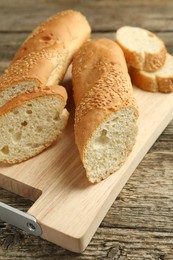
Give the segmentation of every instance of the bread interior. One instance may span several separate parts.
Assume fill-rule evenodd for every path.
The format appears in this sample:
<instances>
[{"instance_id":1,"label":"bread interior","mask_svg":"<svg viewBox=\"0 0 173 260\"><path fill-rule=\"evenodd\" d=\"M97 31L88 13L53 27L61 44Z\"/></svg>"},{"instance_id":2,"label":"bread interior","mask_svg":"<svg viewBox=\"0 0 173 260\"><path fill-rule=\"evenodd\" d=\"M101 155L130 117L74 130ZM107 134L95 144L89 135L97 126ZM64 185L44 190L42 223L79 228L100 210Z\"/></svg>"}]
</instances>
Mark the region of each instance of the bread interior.
<instances>
[{"instance_id":1,"label":"bread interior","mask_svg":"<svg viewBox=\"0 0 173 260\"><path fill-rule=\"evenodd\" d=\"M6 88L0 92L0 106L2 106L13 98L17 96L19 94L21 94L33 89L39 85L35 82L31 81L27 81L23 82L17 83L15 85L15 83L11 86L7 88Z\"/></svg>"},{"instance_id":2,"label":"bread interior","mask_svg":"<svg viewBox=\"0 0 173 260\"><path fill-rule=\"evenodd\" d=\"M135 52L135 51L139 52L144 55L145 52L154 53L159 51L161 46L161 41L152 33L144 29L136 27L132 27L126 26L124 27L123 27L118 31L117 38L118 41L127 48Z\"/></svg>"},{"instance_id":3,"label":"bread interior","mask_svg":"<svg viewBox=\"0 0 173 260\"><path fill-rule=\"evenodd\" d=\"M99 126L90 139L88 143L85 148L84 156L83 160L86 171L88 177L91 182L97 182L105 178L112 173L119 169L119 168L124 162L132 148L134 144L137 131L136 117L136 111L133 107L128 107L115 112L103 123Z\"/></svg>"},{"instance_id":4,"label":"bread interior","mask_svg":"<svg viewBox=\"0 0 173 260\"><path fill-rule=\"evenodd\" d=\"M61 132L61 131L65 126L67 122L68 118L68 113L66 109L64 109L64 104L63 100L59 97L50 95L33 99L13 109L1 116L0 125L1 132L0 139L0 161L12 163L19 162L26 159L31 157L39 153L53 142Z\"/></svg>"}]
</instances>

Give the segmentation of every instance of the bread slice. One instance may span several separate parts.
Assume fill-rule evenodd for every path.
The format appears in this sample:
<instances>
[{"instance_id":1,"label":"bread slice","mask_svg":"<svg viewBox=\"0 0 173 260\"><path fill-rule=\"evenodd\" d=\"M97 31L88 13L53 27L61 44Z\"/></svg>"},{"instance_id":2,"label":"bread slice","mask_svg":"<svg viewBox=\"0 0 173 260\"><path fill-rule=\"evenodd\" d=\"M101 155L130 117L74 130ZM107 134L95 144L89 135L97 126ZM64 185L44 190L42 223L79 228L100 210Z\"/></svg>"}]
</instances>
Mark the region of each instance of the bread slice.
<instances>
[{"instance_id":1,"label":"bread slice","mask_svg":"<svg viewBox=\"0 0 173 260\"><path fill-rule=\"evenodd\" d=\"M64 88L60 86L54 86L43 90L44 89L39 88L31 92L19 95L8 102L4 106L0 108L0 127L1 131L0 140L0 162L9 163L11 164L20 162L28 159L36 155L52 144L65 126L67 122L68 118L68 113L66 109L64 109L65 101L67 97Z\"/></svg>"},{"instance_id":2,"label":"bread slice","mask_svg":"<svg viewBox=\"0 0 173 260\"><path fill-rule=\"evenodd\" d=\"M144 90L152 92L161 92L166 93L173 92L173 56L167 53L166 55L166 59L165 63L161 69L155 72L147 72L140 70L136 69L132 67L129 68L129 72L131 77L132 83L138 87Z\"/></svg>"},{"instance_id":3,"label":"bread slice","mask_svg":"<svg viewBox=\"0 0 173 260\"><path fill-rule=\"evenodd\" d=\"M127 158L135 143L137 132L137 126L138 110L126 64L123 53L119 46L111 40L105 39L99 39L85 43L74 57L72 65L72 75L74 95L76 105L75 116L75 140L78 147L83 164L88 178L90 182L98 182L107 177L120 168Z\"/></svg>"},{"instance_id":4,"label":"bread slice","mask_svg":"<svg viewBox=\"0 0 173 260\"><path fill-rule=\"evenodd\" d=\"M156 71L161 68L164 64L166 57L166 48L162 40L160 39L155 35L149 31L141 28L128 26L124 26L117 30L115 39L116 41L122 49L124 53L128 65L129 65L135 68L146 71Z\"/></svg>"}]
</instances>

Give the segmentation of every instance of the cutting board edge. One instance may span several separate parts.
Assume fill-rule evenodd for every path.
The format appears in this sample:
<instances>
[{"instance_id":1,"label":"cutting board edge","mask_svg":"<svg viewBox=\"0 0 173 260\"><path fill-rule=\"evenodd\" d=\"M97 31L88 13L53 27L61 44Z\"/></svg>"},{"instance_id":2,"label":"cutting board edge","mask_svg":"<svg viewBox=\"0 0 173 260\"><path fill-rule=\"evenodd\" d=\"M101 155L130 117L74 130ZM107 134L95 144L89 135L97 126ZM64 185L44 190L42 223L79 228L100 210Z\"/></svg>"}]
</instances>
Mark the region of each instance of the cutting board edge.
<instances>
[{"instance_id":1,"label":"cutting board edge","mask_svg":"<svg viewBox=\"0 0 173 260\"><path fill-rule=\"evenodd\" d=\"M126 178L124 178L124 182L118 187L119 191L116 190L117 196L114 190L116 189L115 184L112 187L112 192L109 193L106 199L102 202L103 208L99 209L95 213L94 217L90 223L86 225L85 229L82 230L80 236L73 234L73 236L69 235L65 228L64 233L57 230L56 227L54 231L51 226L46 226L46 223L43 223L42 219L37 219L38 223L42 226L43 231L42 238L52 242L61 246L69 250L80 253L84 250L90 241L97 228L109 209L113 202L128 180L132 174L134 170L130 171L129 167ZM166 116L160 120L159 113L158 116L158 128L151 129L152 133L146 140L144 147L140 148L139 153L136 155L138 159L140 154L141 156L140 160L138 160L134 169L135 169L143 158L146 153L151 147L158 137L166 127L172 118L173 112L173 103L168 104L164 102L164 113L161 114ZM49 238L48 236L49 232L53 233ZM105 204L108 200L110 202L106 204L106 209ZM171 101L173 97L167 99ZM131 158L133 162L133 155ZM157 108L155 105L154 109ZM97 215L98 211L100 213ZM7 176L4 178L8 178ZM34 204L38 202L36 201Z\"/></svg>"},{"instance_id":2,"label":"cutting board edge","mask_svg":"<svg viewBox=\"0 0 173 260\"><path fill-rule=\"evenodd\" d=\"M122 177L119 178L117 187L113 187L111 193L107 197L105 202L104 200L104 204L100 209L94 220L91 223L86 229L84 233L79 237L75 237L68 234L63 233L59 231L49 227L37 219L38 222L41 226L43 231L42 238L54 243L70 251L78 253L82 253L86 248L90 242L94 234L107 213L109 209L133 173L148 151L173 118L172 116L173 108L167 115L157 128L148 139L145 145L146 146L142 146L140 152L135 156L139 159L133 160L136 162L130 164L130 167L128 167L128 172L122 172ZM53 234L50 237L50 231Z\"/></svg>"}]
</instances>

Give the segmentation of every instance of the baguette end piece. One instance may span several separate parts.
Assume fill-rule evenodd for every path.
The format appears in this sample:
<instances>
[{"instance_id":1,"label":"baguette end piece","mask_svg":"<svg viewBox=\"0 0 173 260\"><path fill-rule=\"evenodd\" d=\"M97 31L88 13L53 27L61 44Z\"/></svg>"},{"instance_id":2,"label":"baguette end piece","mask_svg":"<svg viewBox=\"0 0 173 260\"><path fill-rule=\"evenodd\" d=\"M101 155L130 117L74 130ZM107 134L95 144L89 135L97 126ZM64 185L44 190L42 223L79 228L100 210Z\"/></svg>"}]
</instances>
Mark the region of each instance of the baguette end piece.
<instances>
[{"instance_id":1,"label":"baguette end piece","mask_svg":"<svg viewBox=\"0 0 173 260\"><path fill-rule=\"evenodd\" d=\"M87 176L90 182L94 183L99 182L118 170L123 164L127 158L133 147L135 143L138 129L137 124L138 113L136 109L132 107L127 107L118 111L117 111L110 116L94 131L92 135L89 139L83 150L82 159Z\"/></svg>"},{"instance_id":2,"label":"baguette end piece","mask_svg":"<svg viewBox=\"0 0 173 260\"><path fill-rule=\"evenodd\" d=\"M39 89L34 92L22 94L16 97L4 105L0 110L0 118L1 116L0 125L1 130L0 143L0 162L2 162L10 164L19 163L28 159L40 153L52 144L57 138L61 133L64 127L66 126L69 114L65 108L65 99L60 90L60 86L57 86L57 93L54 93L56 88L54 85L53 91Z\"/></svg>"}]
</instances>

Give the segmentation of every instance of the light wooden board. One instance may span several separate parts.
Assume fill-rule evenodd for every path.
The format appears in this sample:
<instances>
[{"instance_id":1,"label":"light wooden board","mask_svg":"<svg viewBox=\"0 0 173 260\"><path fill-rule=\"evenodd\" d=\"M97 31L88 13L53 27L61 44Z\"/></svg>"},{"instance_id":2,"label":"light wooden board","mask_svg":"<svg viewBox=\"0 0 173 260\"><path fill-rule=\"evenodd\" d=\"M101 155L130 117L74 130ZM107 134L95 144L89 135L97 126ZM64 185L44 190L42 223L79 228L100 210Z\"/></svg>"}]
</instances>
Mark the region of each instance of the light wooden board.
<instances>
[{"instance_id":1,"label":"light wooden board","mask_svg":"<svg viewBox=\"0 0 173 260\"><path fill-rule=\"evenodd\" d=\"M136 143L133 150L125 163L120 169L105 180L97 184L90 184L86 178L84 169L80 160L78 151L74 142L73 123L73 113L74 107L73 102L69 99L68 109L71 113L68 125L54 145L38 156L20 164L11 166L0 166L0 186L15 193L31 199L35 201L33 205L28 212L36 218L42 229L42 233L41 237L59 245L72 251L80 252L85 249L100 223L121 190L135 169L146 153L173 117L173 94L148 93L135 88L135 94L138 101L140 112L139 123L139 131Z\"/></svg>"}]
</instances>

